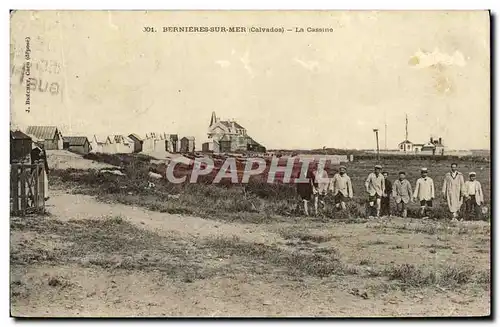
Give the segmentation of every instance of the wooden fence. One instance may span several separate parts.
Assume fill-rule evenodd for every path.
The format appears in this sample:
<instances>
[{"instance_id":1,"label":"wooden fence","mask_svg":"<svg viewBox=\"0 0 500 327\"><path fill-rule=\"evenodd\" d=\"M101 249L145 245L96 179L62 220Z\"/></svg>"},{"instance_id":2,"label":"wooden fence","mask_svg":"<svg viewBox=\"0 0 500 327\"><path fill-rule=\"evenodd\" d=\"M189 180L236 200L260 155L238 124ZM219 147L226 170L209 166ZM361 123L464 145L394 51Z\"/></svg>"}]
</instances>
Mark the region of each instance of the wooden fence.
<instances>
[{"instance_id":1,"label":"wooden fence","mask_svg":"<svg viewBox=\"0 0 500 327\"><path fill-rule=\"evenodd\" d=\"M11 208L11 215L23 215L36 212L44 212L45 206L45 183L44 174L45 174L43 161L39 161L34 164L16 163L11 164L10 198Z\"/></svg>"}]
</instances>

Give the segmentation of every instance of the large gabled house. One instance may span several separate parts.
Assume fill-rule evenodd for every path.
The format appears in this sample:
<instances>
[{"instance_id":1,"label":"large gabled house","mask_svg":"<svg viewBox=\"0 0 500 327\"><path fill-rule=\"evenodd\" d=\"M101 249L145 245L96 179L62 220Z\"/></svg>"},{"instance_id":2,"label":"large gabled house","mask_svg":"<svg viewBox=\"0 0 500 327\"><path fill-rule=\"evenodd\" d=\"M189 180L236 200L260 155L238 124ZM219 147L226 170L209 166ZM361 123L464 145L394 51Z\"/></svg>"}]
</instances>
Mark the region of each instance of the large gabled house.
<instances>
[{"instance_id":1,"label":"large gabled house","mask_svg":"<svg viewBox=\"0 0 500 327\"><path fill-rule=\"evenodd\" d=\"M63 149L63 137L59 129L55 126L28 126L27 131L26 129L26 134L35 136L38 140L43 140L42 144L45 150L58 150Z\"/></svg>"},{"instance_id":2,"label":"large gabled house","mask_svg":"<svg viewBox=\"0 0 500 327\"><path fill-rule=\"evenodd\" d=\"M240 124L233 120L222 121L216 115L213 111L208 130L208 136L209 142L207 142L202 145L202 149L215 152L215 153L228 152L248 151L265 152L265 147L264 147L247 135L247 130Z\"/></svg>"}]
</instances>

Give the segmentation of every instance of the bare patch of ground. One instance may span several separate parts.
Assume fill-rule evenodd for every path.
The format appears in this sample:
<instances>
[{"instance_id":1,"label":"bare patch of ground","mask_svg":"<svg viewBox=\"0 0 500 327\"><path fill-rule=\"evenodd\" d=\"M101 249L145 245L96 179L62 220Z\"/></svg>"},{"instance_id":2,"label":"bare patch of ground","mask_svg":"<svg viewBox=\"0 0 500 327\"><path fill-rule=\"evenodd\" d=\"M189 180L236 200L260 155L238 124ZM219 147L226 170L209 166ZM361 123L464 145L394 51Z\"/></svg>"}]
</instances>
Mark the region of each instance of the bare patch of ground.
<instances>
[{"instance_id":1,"label":"bare patch of ground","mask_svg":"<svg viewBox=\"0 0 500 327\"><path fill-rule=\"evenodd\" d=\"M11 309L14 316L44 317L155 316L408 316L490 315L490 268L489 253L490 243L490 226L486 221L453 225L448 223L394 218L354 224L334 221L323 222L312 219L264 224L231 223L194 217L149 211L145 209L113 203L102 203L89 196L60 193L51 194L49 216L11 217Z\"/></svg>"},{"instance_id":2,"label":"bare patch of ground","mask_svg":"<svg viewBox=\"0 0 500 327\"><path fill-rule=\"evenodd\" d=\"M91 160L85 159L81 155L64 150L47 150L47 161L48 165L51 170L56 169L65 169L69 168L85 170L89 169L93 169L97 170L105 168L114 168L115 166L108 164Z\"/></svg>"}]
</instances>

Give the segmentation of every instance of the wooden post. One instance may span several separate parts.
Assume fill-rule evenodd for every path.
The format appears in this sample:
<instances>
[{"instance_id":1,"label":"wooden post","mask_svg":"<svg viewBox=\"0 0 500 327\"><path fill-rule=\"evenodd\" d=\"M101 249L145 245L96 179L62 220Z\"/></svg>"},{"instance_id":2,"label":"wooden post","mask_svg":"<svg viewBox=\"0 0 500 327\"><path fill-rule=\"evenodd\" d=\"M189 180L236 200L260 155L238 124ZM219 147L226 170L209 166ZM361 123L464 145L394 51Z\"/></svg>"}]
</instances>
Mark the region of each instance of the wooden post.
<instances>
[{"instance_id":1,"label":"wooden post","mask_svg":"<svg viewBox=\"0 0 500 327\"><path fill-rule=\"evenodd\" d=\"M18 189L19 183L18 172L19 168L18 164L15 163L11 165L11 196L13 204L12 213L17 214L19 210L19 187Z\"/></svg>"},{"instance_id":2,"label":"wooden post","mask_svg":"<svg viewBox=\"0 0 500 327\"><path fill-rule=\"evenodd\" d=\"M41 172L39 174L39 179L40 183L39 187L39 191L41 199L41 205L44 211L45 205L45 196L46 198L45 189L45 183L44 174L48 173L46 172L45 171L45 166L43 162L43 160L39 167Z\"/></svg>"},{"instance_id":3,"label":"wooden post","mask_svg":"<svg viewBox=\"0 0 500 327\"><path fill-rule=\"evenodd\" d=\"M34 202L34 206L37 210L40 207L41 203L40 199L39 180L39 175L38 160L33 167L32 165L33 172L32 173L33 192Z\"/></svg>"},{"instance_id":4,"label":"wooden post","mask_svg":"<svg viewBox=\"0 0 500 327\"><path fill-rule=\"evenodd\" d=\"M20 165L21 170L20 175L20 180L21 186L20 184L21 196L21 214L24 215L26 211L28 204L27 205L26 185L26 172L25 165Z\"/></svg>"},{"instance_id":5,"label":"wooden post","mask_svg":"<svg viewBox=\"0 0 500 327\"><path fill-rule=\"evenodd\" d=\"M378 129L373 129L374 133L375 131L376 138L377 154L377 161L380 161L379 148L379 142L378 133Z\"/></svg>"}]
</instances>

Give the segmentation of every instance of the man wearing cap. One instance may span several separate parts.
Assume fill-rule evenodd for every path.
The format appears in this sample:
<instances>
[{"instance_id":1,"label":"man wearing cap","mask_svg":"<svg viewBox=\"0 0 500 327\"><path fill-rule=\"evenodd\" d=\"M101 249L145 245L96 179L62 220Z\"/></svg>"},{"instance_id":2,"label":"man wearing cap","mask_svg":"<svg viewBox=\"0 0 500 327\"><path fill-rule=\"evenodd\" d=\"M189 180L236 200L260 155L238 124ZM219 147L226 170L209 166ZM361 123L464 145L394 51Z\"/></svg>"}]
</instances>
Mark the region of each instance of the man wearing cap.
<instances>
[{"instance_id":1,"label":"man wearing cap","mask_svg":"<svg viewBox=\"0 0 500 327\"><path fill-rule=\"evenodd\" d=\"M428 168L421 168L421 177L417 180L414 192L414 198L420 202L421 209L420 214L422 218L429 218L426 214L426 209L432 208L433 204L432 202L434 198L435 194L434 185L432 178L428 177Z\"/></svg>"},{"instance_id":2,"label":"man wearing cap","mask_svg":"<svg viewBox=\"0 0 500 327\"><path fill-rule=\"evenodd\" d=\"M384 182L385 186L384 191L381 198L381 215L384 216L389 216L391 215L390 208L390 197L392 194L392 184L390 180L388 178L389 173L385 170L382 174L384 177Z\"/></svg>"},{"instance_id":3,"label":"man wearing cap","mask_svg":"<svg viewBox=\"0 0 500 327\"><path fill-rule=\"evenodd\" d=\"M484 201L482 189L480 182L476 180L476 172L469 172L469 180L465 184L465 193L466 215L469 216L474 213L475 218L478 219L480 215L480 207Z\"/></svg>"},{"instance_id":4,"label":"man wearing cap","mask_svg":"<svg viewBox=\"0 0 500 327\"><path fill-rule=\"evenodd\" d=\"M333 191L335 206L337 210L339 209L346 210L346 200L353 197L353 193L351 180L349 176L347 175L345 166L340 166L338 174L337 172L332 179L329 189Z\"/></svg>"},{"instance_id":5,"label":"man wearing cap","mask_svg":"<svg viewBox=\"0 0 500 327\"><path fill-rule=\"evenodd\" d=\"M381 197L384 191L385 187L385 179L381 173L382 167L381 165L375 165L374 172L369 174L365 182L365 186L366 190L369 195L369 201L370 217L373 213L375 203L376 205L376 216L379 217L380 213Z\"/></svg>"},{"instance_id":6,"label":"man wearing cap","mask_svg":"<svg viewBox=\"0 0 500 327\"><path fill-rule=\"evenodd\" d=\"M402 217L405 218L407 217L407 205L411 200L412 192L412 188L410 182L406 179L406 175L404 171L400 171L399 174L399 178L394 182L393 189L393 196L396 202L396 209L400 214L402 211Z\"/></svg>"},{"instance_id":7,"label":"man wearing cap","mask_svg":"<svg viewBox=\"0 0 500 327\"><path fill-rule=\"evenodd\" d=\"M452 221L457 221L458 213L462 205L462 198L464 194L464 188L465 188L463 175L457 169L457 163L452 163L450 172L446 173L443 184L442 192L443 196L446 201L448 205L449 210L452 214Z\"/></svg>"}]
</instances>

